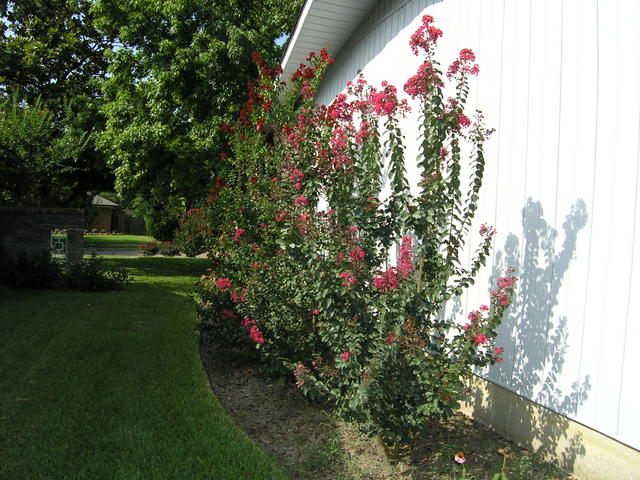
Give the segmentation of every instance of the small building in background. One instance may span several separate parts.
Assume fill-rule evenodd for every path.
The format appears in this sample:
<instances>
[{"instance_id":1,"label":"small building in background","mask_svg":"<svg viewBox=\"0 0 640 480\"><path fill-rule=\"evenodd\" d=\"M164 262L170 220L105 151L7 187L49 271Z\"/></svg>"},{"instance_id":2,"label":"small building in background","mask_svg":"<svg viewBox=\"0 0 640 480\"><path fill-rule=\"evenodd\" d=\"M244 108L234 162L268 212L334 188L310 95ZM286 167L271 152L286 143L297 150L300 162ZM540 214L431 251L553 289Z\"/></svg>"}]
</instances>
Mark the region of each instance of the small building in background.
<instances>
[{"instance_id":1,"label":"small building in background","mask_svg":"<svg viewBox=\"0 0 640 480\"><path fill-rule=\"evenodd\" d=\"M115 227L114 217L119 208L118 204L98 195L95 195L92 200L92 207L96 212L96 216L89 223L87 227L88 230L107 231L112 231Z\"/></svg>"}]
</instances>

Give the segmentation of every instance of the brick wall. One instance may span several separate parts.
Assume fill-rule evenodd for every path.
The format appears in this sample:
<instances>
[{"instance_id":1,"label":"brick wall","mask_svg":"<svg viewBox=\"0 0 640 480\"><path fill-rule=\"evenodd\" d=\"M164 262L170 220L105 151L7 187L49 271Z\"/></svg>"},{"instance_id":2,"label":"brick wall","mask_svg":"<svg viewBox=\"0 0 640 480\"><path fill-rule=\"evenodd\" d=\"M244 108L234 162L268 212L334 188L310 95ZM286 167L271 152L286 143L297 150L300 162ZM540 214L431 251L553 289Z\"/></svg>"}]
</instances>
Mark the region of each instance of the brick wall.
<instances>
[{"instance_id":1,"label":"brick wall","mask_svg":"<svg viewBox=\"0 0 640 480\"><path fill-rule=\"evenodd\" d=\"M51 230L56 229L67 229L67 262L75 262L81 260L84 252L83 245L84 209L23 207L0 207L0 254L13 257L23 254L30 256L40 255L44 253L50 254L51 238Z\"/></svg>"}]
</instances>

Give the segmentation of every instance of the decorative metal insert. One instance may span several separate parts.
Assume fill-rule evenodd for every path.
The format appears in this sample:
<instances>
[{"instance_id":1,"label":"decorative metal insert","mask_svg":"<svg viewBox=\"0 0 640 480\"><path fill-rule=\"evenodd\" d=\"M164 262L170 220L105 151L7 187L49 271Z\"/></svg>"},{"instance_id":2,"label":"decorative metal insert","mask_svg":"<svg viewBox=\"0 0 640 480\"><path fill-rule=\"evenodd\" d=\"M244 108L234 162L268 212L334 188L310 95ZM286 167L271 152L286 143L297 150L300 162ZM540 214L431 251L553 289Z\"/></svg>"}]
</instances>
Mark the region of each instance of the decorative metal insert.
<instances>
[{"instance_id":1,"label":"decorative metal insert","mask_svg":"<svg viewBox=\"0 0 640 480\"><path fill-rule=\"evenodd\" d=\"M51 251L52 255L61 256L67 256L67 232L60 232L56 230L51 230Z\"/></svg>"}]
</instances>

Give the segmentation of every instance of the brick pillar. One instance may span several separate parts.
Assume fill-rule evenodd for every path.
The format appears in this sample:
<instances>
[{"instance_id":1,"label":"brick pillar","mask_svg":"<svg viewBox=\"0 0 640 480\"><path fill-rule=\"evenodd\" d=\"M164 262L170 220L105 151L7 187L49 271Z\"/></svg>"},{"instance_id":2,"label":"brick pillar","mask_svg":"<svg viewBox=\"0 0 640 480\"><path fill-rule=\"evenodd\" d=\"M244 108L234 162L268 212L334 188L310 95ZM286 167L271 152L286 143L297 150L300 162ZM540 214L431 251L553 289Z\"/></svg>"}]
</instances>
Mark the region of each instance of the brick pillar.
<instances>
[{"instance_id":1,"label":"brick pillar","mask_svg":"<svg viewBox=\"0 0 640 480\"><path fill-rule=\"evenodd\" d=\"M70 264L78 262L82 260L84 252L83 241L83 229L76 229L68 228L67 231L67 263Z\"/></svg>"}]
</instances>

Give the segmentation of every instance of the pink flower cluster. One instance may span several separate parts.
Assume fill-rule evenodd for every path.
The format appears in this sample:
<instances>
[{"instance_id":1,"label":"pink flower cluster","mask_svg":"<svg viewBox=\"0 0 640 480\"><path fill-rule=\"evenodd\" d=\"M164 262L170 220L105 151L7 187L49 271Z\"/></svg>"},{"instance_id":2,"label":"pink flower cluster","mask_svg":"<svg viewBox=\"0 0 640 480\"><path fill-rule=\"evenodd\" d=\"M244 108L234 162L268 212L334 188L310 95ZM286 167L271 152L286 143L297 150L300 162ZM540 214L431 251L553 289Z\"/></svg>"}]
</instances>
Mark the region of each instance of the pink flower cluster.
<instances>
[{"instance_id":1,"label":"pink flower cluster","mask_svg":"<svg viewBox=\"0 0 640 480\"><path fill-rule=\"evenodd\" d=\"M404 91L413 98L419 97L423 97L434 87L443 87L443 83L437 70L436 70L431 62L427 61L420 66L416 74L412 77L408 79L404 86Z\"/></svg>"},{"instance_id":2,"label":"pink flower cluster","mask_svg":"<svg viewBox=\"0 0 640 480\"><path fill-rule=\"evenodd\" d=\"M399 101L397 95L397 90L395 86L389 85L387 81L382 81L382 90L378 91L374 88L372 88L369 94L369 102L372 106L372 109L374 113L380 116L388 116L392 115L398 111L402 113L406 112L409 108L406 100Z\"/></svg>"},{"instance_id":3,"label":"pink flower cluster","mask_svg":"<svg viewBox=\"0 0 640 480\"><path fill-rule=\"evenodd\" d=\"M469 75L477 75L479 72L479 65L472 62L475 62L475 55L472 50L465 48L460 51L459 56L449 67L447 73L447 78L451 79L456 76L463 78Z\"/></svg>"},{"instance_id":4,"label":"pink flower cluster","mask_svg":"<svg viewBox=\"0 0 640 480\"><path fill-rule=\"evenodd\" d=\"M365 253L360 247L356 247L356 248L350 251L349 254L351 261L354 264L359 262L365 258Z\"/></svg>"},{"instance_id":5,"label":"pink flower cluster","mask_svg":"<svg viewBox=\"0 0 640 480\"><path fill-rule=\"evenodd\" d=\"M328 108L328 113L330 117L334 120L342 120L347 122L351 122L353 120L353 116L351 106L347 101L347 95L343 94L339 94Z\"/></svg>"},{"instance_id":6,"label":"pink flower cluster","mask_svg":"<svg viewBox=\"0 0 640 480\"><path fill-rule=\"evenodd\" d=\"M278 210L278 211L275 216L276 223L277 222L282 222L287 216L287 212L284 210Z\"/></svg>"},{"instance_id":7,"label":"pink flower cluster","mask_svg":"<svg viewBox=\"0 0 640 480\"><path fill-rule=\"evenodd\" d=\"M296 386L301 387L305 383L308 371L306 367L302 364L298 364L294 369L294 376L296 380Z\"/></svg>"},{"instance_id":8,"label":"pink flower cluster","mask_svg":"<svg viewBox=\"0 0 640 480\"><path fill-rule=\"evenodd\" d=\"M345 362L347 362L349 361L351 356L350 352L346 351L340 355L341 359Z\"/></svg>"},{"instance_id":9,"label":"pink flower cluster","mask_svg":"<svg viewBox=\"0 0 640 480\"><path fill-rule=\"evenodd\" d=\"M360 126L360 128L356 134L355 138L355 142L360 145L362 145L365 140L373 133L370 129L370 123L367 121L363 121Z\"/></svg>"},{"instance_id":10,"label":"pink flower cluster","mask_svg":"<svg viewBox=\"0 0 640 480\"><path fill-rule=\"evenodd\" d=\"M259 344L265 343L265 341L260 330L255 321L249 318L245 318L241 323L241 326L249 330L249 337L255 342Z\"/></svg>"},{"instance_id":11,"label":"pink flower cluster","mask_svg":"<svg viewBox=\"0 0 640 480\"><path fill-rule=\"evenodd\" d=\"M227 309L224 309L221 313L221 319L224 321L232 320L235 316L233 312Z\"/></svg>"},{"instance_id":12,"label":"pink flower cluster","mask_svg":"<svg viewBox=\"0 0 640 480\"><path fill-rule=\"evenodd\" d=\"M315 92L314 92L310 83L308 80L304 80L306 81L303 81L303 85L300 91L300 95L306 98L311 98L314 96Z\"/></svg>"},{"instance_id":13,"label":"pink flower cluster","mask_svg":"<svg viewBox=\"0 0 640 480\"><path fill-rule=\"evenodd\" d=\"M242 241L242 237L246 230L239 228L235 230L234 237L234 242L240 242Z\"/></svg>"},{"instance_id":14,"label":"pink flower cluster","mask_svg":"<svg viewBox=\"0 0 640 480\"><path fill-rule=\"evenodd\" d=\"M307 198L303 195L300 196L294 199L294 207L297 206L308 206L308 202Z\"/></svg>"},{"instance_id":15,"label":"pink flower cluster","mask_svg":"<svg viewBox=\"0 0 640 480\"><path fill-rule=\"evenodd\" d=\"M304 212L306 213L302 213L298 219L298 229L301 235L305 235L307 232L308 227L308 223L311 217L310 213Z\"/></svg>"},{"instance_id":16,"label":"pink flower cluster","mask_svg":"<svg viewBox=\"0 0 640 480\"><path fill-rule=\"evenodd\" d=\"M512 267L508 267L507 272L508 276L498 278L497 285L498 283L498 288L491 291L492 304L502 307L507 307L517 280L516 276L510 275L516 270Z\"/></svg>"},{"instance_id":17,"label":"pink flower cluster","mask_svg":"<svg viewBox=\"0 0 640 480\"><path fill-rule=\"evenodd\" d=\"M356 283L357 279L352 273L348 271L345 271L340 273L340 277L342 278L343 287L348 288L352 286Z\"/></svg>"},{"instance_id":18,"label":"pink flower cluster","mask_svg":"<svg viewBox=\"0 0 640 480\"><path fill-rule=\"evenodd\" d=\"M231 299L233 303L238 304L246 302L246 288L243 288L240 294L234 293L231 294Z\"/></svg>"},{"instance_id":19,"label":"pink flower cluster","mask_svg":"<svg viewBox=\"0 0 640 480\"><path fill-rule=\"evenodd\" d=\"M479 333L475 335L473 339L473 343L477 345L482 345L486 343L487 343L488 339L485 335Z\"/></svg>"},{"instance_id":20,"label":"pink flower cluster","mask_svg":"<svg viewBox=\"0 0 640 480\"><path fill-rule=\"evenodd\" d=\"M400 249L400 254L398 270L399 275L404 279L408 279L411 274L414 271L413 258L412 238L407 235L402 237Z\"/></svg>"},{"instance_id":21,"label":"pink flower cluster","mask_svg":"<svg viewBox=\"0 0 640 480\"><path fill-rule=\"evenodd\" d=\"M221 277L217 279L216 285L218 289L222 291L229 290L233 287L232 283L230 279Z\"/></svg>"},{"instance_id":22,"label":"pink flower cluster","mask_svg":"<svg viewBox=\"0 0 640 480\"><path fill-rule=\"evenodd\" d=\"M399 284L397 272L395 267L389 267L386 271L381 273L381 275L374 277L373 282L375 287L379 293L384 293L390 290L399 288Z\"/></svg>"},{"instance_id":23,"label":"pink flower cluster","mask_svg":"<svg viewBox=\"0 0 640 480\"><path fill-rule=\"evenodd\" d=\"M482 235L488 237L494 236L497 232L494 228L483 223L480 227L479 232Z\"/></svg>"},{"instance_id":24,"label":"pink flower cluster","mask_svg":"<svg viewBox=\"0 0 640 480\"><path fill-rule=\"evenodd\" d=\"M442 36L443 32L439 29L431 25L434 19L429 15L422 16L422 23L411 37L409 44L414 55L418 55L419 48L423 50L428 54L432 52L438 39Z\"/></svg>"}]
</instances>

